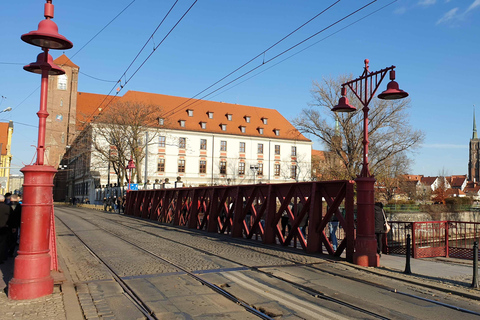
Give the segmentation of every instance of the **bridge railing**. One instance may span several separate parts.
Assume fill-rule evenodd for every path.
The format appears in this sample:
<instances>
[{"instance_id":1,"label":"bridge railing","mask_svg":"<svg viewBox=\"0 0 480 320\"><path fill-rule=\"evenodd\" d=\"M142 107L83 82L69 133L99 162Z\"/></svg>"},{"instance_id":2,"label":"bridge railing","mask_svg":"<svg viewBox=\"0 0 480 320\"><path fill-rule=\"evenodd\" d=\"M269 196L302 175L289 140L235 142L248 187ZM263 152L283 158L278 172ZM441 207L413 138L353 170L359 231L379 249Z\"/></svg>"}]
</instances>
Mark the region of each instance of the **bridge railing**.
<instances>
[{"instance_id":1,"label":"bridge railing","mask_svg":"<svg viewBox=\"0 0 480 320\"><path fill-rule=\"evenodd\" d=\"M179 226L252 239L260 240L267 244L278 244L302 249L310 253L327 253L331 255L339 256L345 251L347 260L352 262L355 241L353 181L330 181L328 182L310 182L279 184L267 184L186 188L131 191L127 194L125 214ZM334 251L334 238L329 233L329 224L334 214L340 226L336 232L338 244Z\"/></svg>"}]
</instances>

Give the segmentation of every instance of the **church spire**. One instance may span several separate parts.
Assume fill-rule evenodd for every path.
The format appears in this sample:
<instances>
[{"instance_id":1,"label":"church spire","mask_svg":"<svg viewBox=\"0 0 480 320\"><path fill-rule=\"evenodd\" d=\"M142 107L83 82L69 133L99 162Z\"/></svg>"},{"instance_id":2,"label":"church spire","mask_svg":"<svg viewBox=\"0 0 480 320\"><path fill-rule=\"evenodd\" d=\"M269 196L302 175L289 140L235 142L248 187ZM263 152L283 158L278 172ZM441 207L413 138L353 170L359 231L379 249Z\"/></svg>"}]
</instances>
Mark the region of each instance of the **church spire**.
<instances>
[{"instance_id":1,"label":"church spire","mask_svg":"<svg viewBox=\"0 0 480 320\"><path fill-rule=\"evenodd\" d=\"M476 124L475 115L475 109L473 111L473 135L472 139L478 139L477 134ZM475 105L473 106L475 107Z\"/></svg>"}]
</instances>

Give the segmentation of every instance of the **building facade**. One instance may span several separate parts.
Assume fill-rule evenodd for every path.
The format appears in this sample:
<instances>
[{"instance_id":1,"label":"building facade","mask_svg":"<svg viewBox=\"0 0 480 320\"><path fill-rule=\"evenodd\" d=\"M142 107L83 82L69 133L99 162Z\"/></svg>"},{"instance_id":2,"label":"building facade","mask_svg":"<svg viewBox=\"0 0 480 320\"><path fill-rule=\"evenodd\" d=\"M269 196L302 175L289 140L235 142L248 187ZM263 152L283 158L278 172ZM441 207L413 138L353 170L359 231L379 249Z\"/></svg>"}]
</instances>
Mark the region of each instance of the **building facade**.
<instances>
[{"instance_id":1,"label":"building facade","mask_svg":"<svg viewBox=\"0 0 480 320\"><path fill-rule=\"evenodd\" d=\"M50 150L62 149L65 154L59 161L57 153L49 152L50 163L59 163L58 180L55 187L57 201L74 197L92 200L100 197L94 190L109 185L123 186L127 180L115 173L113 164L101 157L91 142L104 145L105 149L114 149L99 133L102 124L91 122L112 104L123 103L153 106L162 112L156 125L145 127L145 140L141 143L146 155L136 166L136 173L145 188L157 187L168 179L171 183L180 178L184 186L194 186L311 181L311 156L312 142L295 129L277 110L219 102L209 101L134 91L128 91L122 98L81 92L72 87L77 83L73 78L66 92L53 93L58 99L52 99L52 103L64 109L49 110L50 114L70 114L67 120L57 121L52 117L50 136ZM60 78L52 77L52 91L61 91L64 87L59 85ZM75 77L79 67L65 65L73 70L68 76ZM63 56L54 62L61 65L60 59L69 59ZM69 97L70 104L60 102ZM88 130L83 130L88 122ZM71 98L72 93L76 95L75 99ZM82 136L77 134L83 129ZM62 134L69 139L62 139Z\"/></svg>"},{"instance_id":2,"label":"building facade","mask_svg":"<svg viewBox=\"0 0 480 320\"><path fill-rule=\"evenodd\" d=\"M12 155L11 152L11 147L13 131L13 122L9 121L8 123L4 122L0 122L0 148L1 152L0 161L0 194L4 194L8 192L12 191L10 184L10 171Z\"/></svg>"}]
</instances>

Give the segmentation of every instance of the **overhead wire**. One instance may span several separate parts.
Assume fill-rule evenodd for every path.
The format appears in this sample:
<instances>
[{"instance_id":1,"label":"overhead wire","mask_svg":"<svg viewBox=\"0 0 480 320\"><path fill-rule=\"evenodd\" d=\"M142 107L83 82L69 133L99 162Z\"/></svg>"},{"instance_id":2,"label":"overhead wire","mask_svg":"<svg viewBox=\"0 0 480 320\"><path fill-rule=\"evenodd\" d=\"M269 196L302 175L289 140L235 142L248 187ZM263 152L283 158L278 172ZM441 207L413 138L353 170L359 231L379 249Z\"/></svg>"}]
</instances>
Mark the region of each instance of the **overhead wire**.
<instances>
[{"instance_id":1,"label":"overhead wire","mask_svg":"<svg viewBox=\"0 0 480 320\"><path fill-rule=\"evenodd\" d=\"M163 38L158 45L155 46L152 51L142 62L128 79L126 77L126 70L117 82L121 84L120 86L115 94L116 97L126 84L130 81L149 59L168 37L183 19L190 11L197 2L199 0L195 0L185 12L177 21L174 25ZM95 110L101 107L103 111L109 106L113 99L111 99L106 105L102 107L103 104L110 95L116 86L113 87ZM168 11L166 15L162 20L160 24L162 24L163 22L170 13L178 1L178 0L172 5L172 9ZM94 110L87 118L85 123L87 124L91 119L95 113ZM152 39L154 35L157 31L160 26L159 25L152 34L147 41L147 43ZM126 78L123 84L120 83L122 78ZM128 70L131 66L134 63L132 62L127 69ZM141 52L146 45L146 43L140 51ZM134 59L134 62L137 58L138 54Z\"/></svg>"},{"instance_id":2,"label":"overhead wire","mask_svg":"<svg viewBox=\"0 0 480 320\"><path fill-rule=\"evenodd\" d=\"M184 110L190 106L201 101L207 97L227 86L237 81L247 75L258 69L268 63L274 60L295 48L316 36L321 33L322 33L341 22L353 15L359 12L379 0L373 0L367 4L355 10L349 14L331 24L319 31L301 41L278 54L246 72L234 79L216 89L196 100L180 109L176 111L166 113L165 115L166 117L171 116L175 114Z\"/></svg>"},{"instance_id":3,"label":"overhead wire","mask_svg":"<svg viewBox=\"0 0 480 320\"><path fill-rule=\"evenodd\" d=\"M239 85L265 72L271 69L289 59L316 45L348 28L382 10L389 6L398 1L399 0L394 0L387 4L355 21L345 26L323 38L312 44L293 54L284 59L265 69L240 82L213 96L215 97L229 90L234 88Z\"/></svg>"}]
</instances>

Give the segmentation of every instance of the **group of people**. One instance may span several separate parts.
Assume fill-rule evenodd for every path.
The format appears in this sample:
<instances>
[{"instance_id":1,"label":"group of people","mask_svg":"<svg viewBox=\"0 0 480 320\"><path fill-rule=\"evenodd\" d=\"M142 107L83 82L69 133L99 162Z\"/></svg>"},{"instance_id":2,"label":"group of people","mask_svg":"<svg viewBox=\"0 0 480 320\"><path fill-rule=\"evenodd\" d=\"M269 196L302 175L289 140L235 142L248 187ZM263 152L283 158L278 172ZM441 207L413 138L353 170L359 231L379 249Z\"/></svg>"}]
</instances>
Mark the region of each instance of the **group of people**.
<instances>
[{"instance_id":1,"label":"group of people","mask_svg":"<svg viewBox=\"0 0 480 320\"><path fill-rule=\"evenodd\" d=\"M121 213L121 212L125 212L125 201L124 197L120 196L112 196L108 197L104 197L103 202L105 212L106 211L110 211Z\"/></svg>"},{"instance_id":2,"label":"group of people","mask_svg":"<svg viewBox=\"0 0 480 320\"><path fill-rule=\"evenodd\" d=\"M13 257L17 246L20 233L21 215L22 208L21 207L21 198L15 194L6 193L5 195L0 195L0 264L5 262L8 257Z\"/></svg>"}]
</instances>

